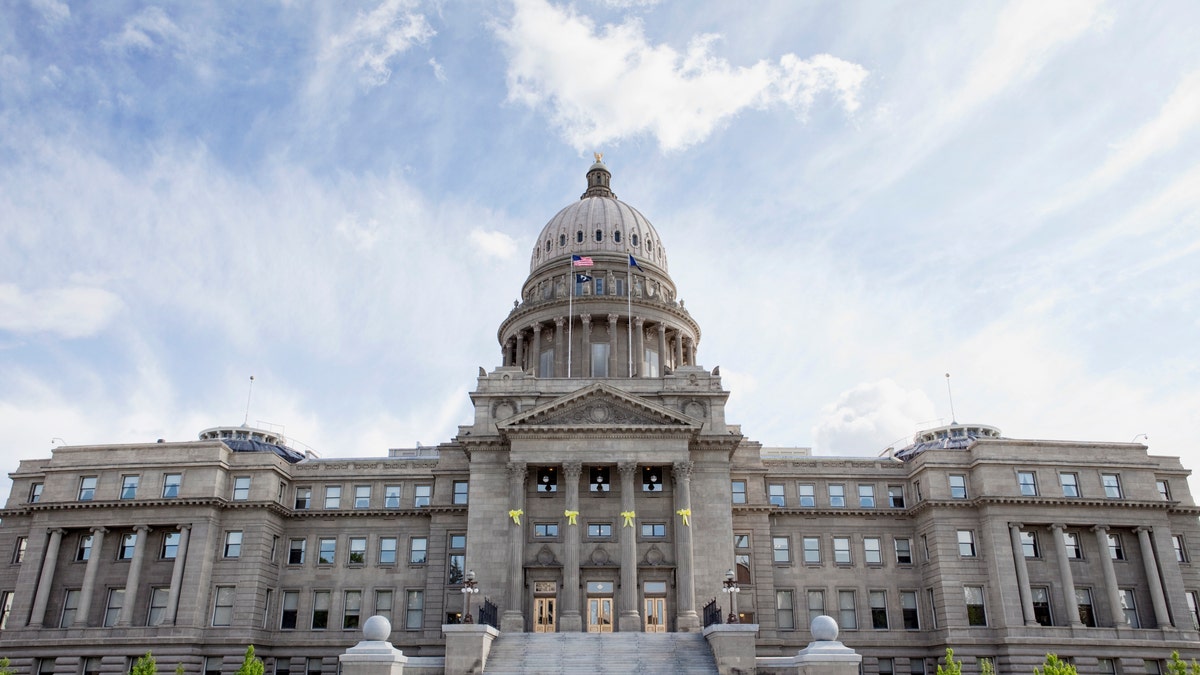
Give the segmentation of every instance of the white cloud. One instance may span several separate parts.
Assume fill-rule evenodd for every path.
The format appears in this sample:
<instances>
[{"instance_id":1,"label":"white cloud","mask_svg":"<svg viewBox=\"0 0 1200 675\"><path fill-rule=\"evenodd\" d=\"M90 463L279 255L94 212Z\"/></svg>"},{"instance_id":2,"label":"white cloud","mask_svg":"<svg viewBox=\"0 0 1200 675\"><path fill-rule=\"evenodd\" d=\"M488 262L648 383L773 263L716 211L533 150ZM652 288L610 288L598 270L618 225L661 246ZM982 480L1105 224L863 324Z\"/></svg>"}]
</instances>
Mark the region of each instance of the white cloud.
<instances>
[{"instance_id":1,"label":"white cloud","mask_svg":"<svg viewBox=\"0 0 1200 675\"><path fill-rule=\"evenodd\" d=\"M861 456L875 456L891 445L904 444L910 439L919 423L930 420L934 415L934 405L921 390L905 390L892 380L884 379L879 381L862 383L841 394L835 403L823 407L817 426L813 429L814 449L818 454Z\"/></svg>"},{"instance_id":2,"label":"white cloud","mask_svg":"<svg viewBox=\"0 0 1200 675\"><path fill-rule=\"evenodd\" d=\"M831 92L849 113L858 108L857 94L868 72L860 66L825 54L806 60L786 53L776 65L763 59L750 66L735 66L713 54L713 45L721 38L711 34L693 36L683 55L668 45L651 45L636 19L598 29L590 19L542 0L517 0L511 23L495 30L507 49L509 99L535 108L548 106L552 121L575 148L583 149L642 134L652 134L665 150L681 149L704 140L718 127L746 108L761 108L782 103L805 115L818 95Z\"/></svg>"},{"instance_id":3,"label":"white cloud","mask_svg":"<svg viewBox=\"0 0 1200 675\"><path fill-rule=\"evenodd\" d=\"M472 245L477 251L488 257L503 259L511 259L517 251L517 243L513 238L502 232L485 230L477 228L469 232L469 238Z\"/></svg>"},{"instance_id":4,"label":"white cloud","mask_svg":"<svg viewBox=\"0 0 1200 675\"><path fill-rule=\"evenodd\" d=\"M347 214L335 225L335 230L349 241L355 248L365 251L374 247L379 238L380 230L378 221L372 218L364 219L357 214Z\"/></svg>"},{"instance_id":5,"label":"white cloud","mask_svg":"<svg viewBox=\"0 0 1200 675\"><path fill-rule=\"evenodd\" d=\"M613 8L622 9L629 9L639 7L651 7L659 4L662 0L593 0L598 4Z\"/></svg>"},{"instance_id":6,"label":"white cloud","mask_svg":"<svg viewBox=\"0 0 1200 675\"><path fill-rule=\"evenodd\" d=\"M428 64L433 70L435 78L440 82L447 83L447 78L443 67L436 59L431 57L428 62Z\"/></svg>"},{"instance_id":7,"label":"white cloud","mask_svg":"<svg viewBox=\"0 0 1200 675\"><path fill-rule=\"evenodd\" d=\"M86 337L100 332L110 323L122 306L121 300L115 295L103 289L87 287L70 287L23 292L16 284L0 284L0 330L26 334L39 333L55 333L68 338Z\"/></svg>"},{"instance_id":8,"label":"white cloud","mask_svg":"<svg viewBox=\"0 0 1200 675\"><path fill-rule=\"evenodd\" d=\"M103 41L105 47L116 50L152 52L161 47L171 50L182 49L187 45L187 36L160 7L152 6L146 8L125 23L121 32Z\"/></svg>"},{"instance_id":9,"label":"white cloud","mask_svg":"<svg viewBox=\"0 0 1200 675\"><path fill-rule=\"evenodd\" d=\"M31 5L41 16L46 23L53 26L63 23L70 19L70 9L67 4L58 0L32 0Z\"/></svg>"},{"instance_id":10,"label":"white cloud","mask_svg":"<svg viewBox=\"0 0 1200 675\"><path fill-rule=\"evenodd\" d=\"M386 0L370 12L360 12L351 26L330 39L325 55L327 59L348 56L360 73L360 81L367 89L386 84L390 77L392 60L416 44L425 44L436 34L423 14L412 11L416 4L413 0Z\"/></svg>"}]
</instances>

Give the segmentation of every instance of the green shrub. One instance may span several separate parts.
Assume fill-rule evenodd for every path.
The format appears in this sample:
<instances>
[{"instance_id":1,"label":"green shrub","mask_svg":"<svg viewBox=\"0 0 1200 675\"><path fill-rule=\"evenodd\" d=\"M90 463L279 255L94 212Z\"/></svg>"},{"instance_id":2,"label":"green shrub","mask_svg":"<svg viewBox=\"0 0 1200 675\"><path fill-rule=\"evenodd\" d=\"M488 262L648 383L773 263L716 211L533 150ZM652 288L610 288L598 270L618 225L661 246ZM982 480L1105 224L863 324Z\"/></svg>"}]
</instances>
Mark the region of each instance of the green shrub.
<instances>
[{"instance_id":1,"label":"green shrub","mask_svg":"<svg viewBox=\"0 0 1200 675\"><path fill-rule=\"evenodd\" d=\"M255 650L253 645L249 645L246 650L243 663L235 675L263 675L264 671L264 666L263 661L255 656Z\"/></svg>"},{"instance_id":2,"label":"green shrub","mask_svg":"<svg viewBox=\"0 0 1200 675\"><path fill-rule=\"evenodd\" d=\"M145 655L137 659L132 668L130 675L156 675L157 671L156 661L151 652L147 651Z\"/></svg>"},{"instance_id":3,"label":"green shrub","mask_svg":"<svg viewBox=\"0 0 1200 675\"><path fill-rule=\"evenodd\" d=\"M1078 675L1075 666L1059 659L1056 654L1047 654L1042 668L1034 668L1034 675Z\"/></svg>"},{"instance_id":4,"label":"green shrub","mask_svg":"<svg viewBox=\"0 0 1200 675\"><path fill-rule=\"evenodd\" d=\"M956 662L953 657L954 653L951 648L947 648L945 656L945 667L938 665L937 670L937 675L961 675L961 669L962 663L961 659Z\"/></svg>"}]
</instances>

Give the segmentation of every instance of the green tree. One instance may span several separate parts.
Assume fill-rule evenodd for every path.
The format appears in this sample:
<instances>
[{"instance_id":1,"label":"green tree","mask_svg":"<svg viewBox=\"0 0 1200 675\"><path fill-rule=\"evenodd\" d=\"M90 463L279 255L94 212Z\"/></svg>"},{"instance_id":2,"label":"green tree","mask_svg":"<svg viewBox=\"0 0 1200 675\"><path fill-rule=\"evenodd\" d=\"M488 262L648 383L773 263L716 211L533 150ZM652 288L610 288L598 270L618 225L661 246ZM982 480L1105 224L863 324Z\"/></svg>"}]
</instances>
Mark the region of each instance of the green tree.
<instances>
[{"instance_id":1,"label":"green tree","mask_svg":"<svg viewBox=\"0 0 1200 675\"><path fill-rule=\"evenodd\" d=\"M939 664L937 668L937 675L961 675L962 660L955 661L953 657L954 653L951 648L947 648L945 656L945 667Z\"/></svg>"},{"instance_id":2,"label":"green tree","mask_svg":"<svg viewBox=\"0 0 1200 675\"><path fill-rule=\"evenodd\" d=\"M177 665L175 669L175 675L185 675L185 670L184 666L181 662L177 662Z\"/></svg>"},{"instance_id":3,"label":"green tree","mask_svg":"<svg viewBox=\"0 0 1200 675\"><path fill-rule=\"evenodd\" d=\"M264 671L264 666L263 661L255 656L255 650L253 645L249 645L246 650L243 663L235 675L263 675Z\"/></svg>"},{"instance_id":4,"label":"green tree","mask_svg":"<svg viewBox=\"0 0 1200 675\"><path fill-rule=\"evenodd\" d=\"M132 668L130 675L156 675L157 671L156 661L151 652L147 651L145 655L137 659Z\"/></svg>"},{"instance_id":5,"label":"green tree","mask_svg":"<svg viewBox=\"0 0 1200 675\"><path fill-rule=\"evenodd\" d=\"M1078 675L1075 666L1059 659L1056 654L1046 654L1045 661L1041 669L1034 667L1034 675Z\"/></svg>"},{"instance_id":6,"label":"green tree","mask_svg":"<svg viewBox=\"0 0 1200 675\"><path fill-rule=\"evenodd\" d=\"M14 672L11 668L9 659L6 657L2 657L0 660L0 675L13 675Z\"/></svg>"},{"instance_id":7,"label":"green tree","mask_svg":"<svg viewBox=\"0 0 1200 675\"><path fill-rule=\"evenodd\" d=\"M981 675L995 675L994 665L990 658L982 659L981 657L980 662L980 669Z\"/></svg>"},{"instance_id":8,"label":"green tree","mask_svg":"<svg viewBox=\"0 0 1200 675\"><path fill-rule=\"evenodd\" d=\"M1167 671L1168 675L1200 675L1200 664L1193 659L1190 664L1182 660L1179 655L1178 651L1173 651L1170 660L1167 665Z\"/></svg>"}]
</instances>

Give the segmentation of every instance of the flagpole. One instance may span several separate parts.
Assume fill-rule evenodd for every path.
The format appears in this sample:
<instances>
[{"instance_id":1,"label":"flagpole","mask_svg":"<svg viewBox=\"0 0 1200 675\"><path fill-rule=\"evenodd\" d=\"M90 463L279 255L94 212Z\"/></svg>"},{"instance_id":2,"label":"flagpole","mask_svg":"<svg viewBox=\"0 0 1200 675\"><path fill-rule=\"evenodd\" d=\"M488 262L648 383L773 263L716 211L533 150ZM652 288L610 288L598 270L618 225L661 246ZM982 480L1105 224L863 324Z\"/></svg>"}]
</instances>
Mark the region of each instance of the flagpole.
<instances>
[{"instance_id":1,"label":"flagpole","mask_svg":"<svg viewBox=\"0 0 1200 675\"><path fill-rule=\"evenodd\" d=\"M567 283L567 288L569 295L568 337L568 350L567 377L571 378L573 335L573 300L575 288L574 269L574 255L568 255L567 259L569 267Z\"/></svg>"},{"instance_id":2,"label":"flagpole","mask_svg":"<svg viewBox=\"0 0 1200 675\"><path fill-rule=\"evenodd\" d=\"M629 359L629 378L633 378L633 370L632 365L633 361L632 338L632 332L633 318L631 308L632 286L632 265L633 259L630 254L627 266L627 282L626 286L627 304L628 353Z\"/></svg>"}]
</instances>

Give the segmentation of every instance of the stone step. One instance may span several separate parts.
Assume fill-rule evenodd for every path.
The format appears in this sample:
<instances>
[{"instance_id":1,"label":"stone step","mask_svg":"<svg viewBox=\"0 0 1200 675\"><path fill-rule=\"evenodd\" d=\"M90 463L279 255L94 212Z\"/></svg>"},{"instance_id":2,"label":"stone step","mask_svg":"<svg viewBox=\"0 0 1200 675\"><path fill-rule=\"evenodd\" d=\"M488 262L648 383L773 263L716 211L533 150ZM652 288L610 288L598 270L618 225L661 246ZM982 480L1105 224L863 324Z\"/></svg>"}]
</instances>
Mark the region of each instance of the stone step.
<instances>
[{"instance_id":1,"label":"stone step","mask_svg":"<svg viewBox=\"0 0 1200 675\"><path fill-rule=\"evenodd\" d=\"M715 675L718 670L705 638L699 633L611 633L601 634L579 633L507 633L500 636L492 646L485 670L485 675L608 675L633 675L643 673L647 675L679 674Z\"/></svg>"}]
</instances>

